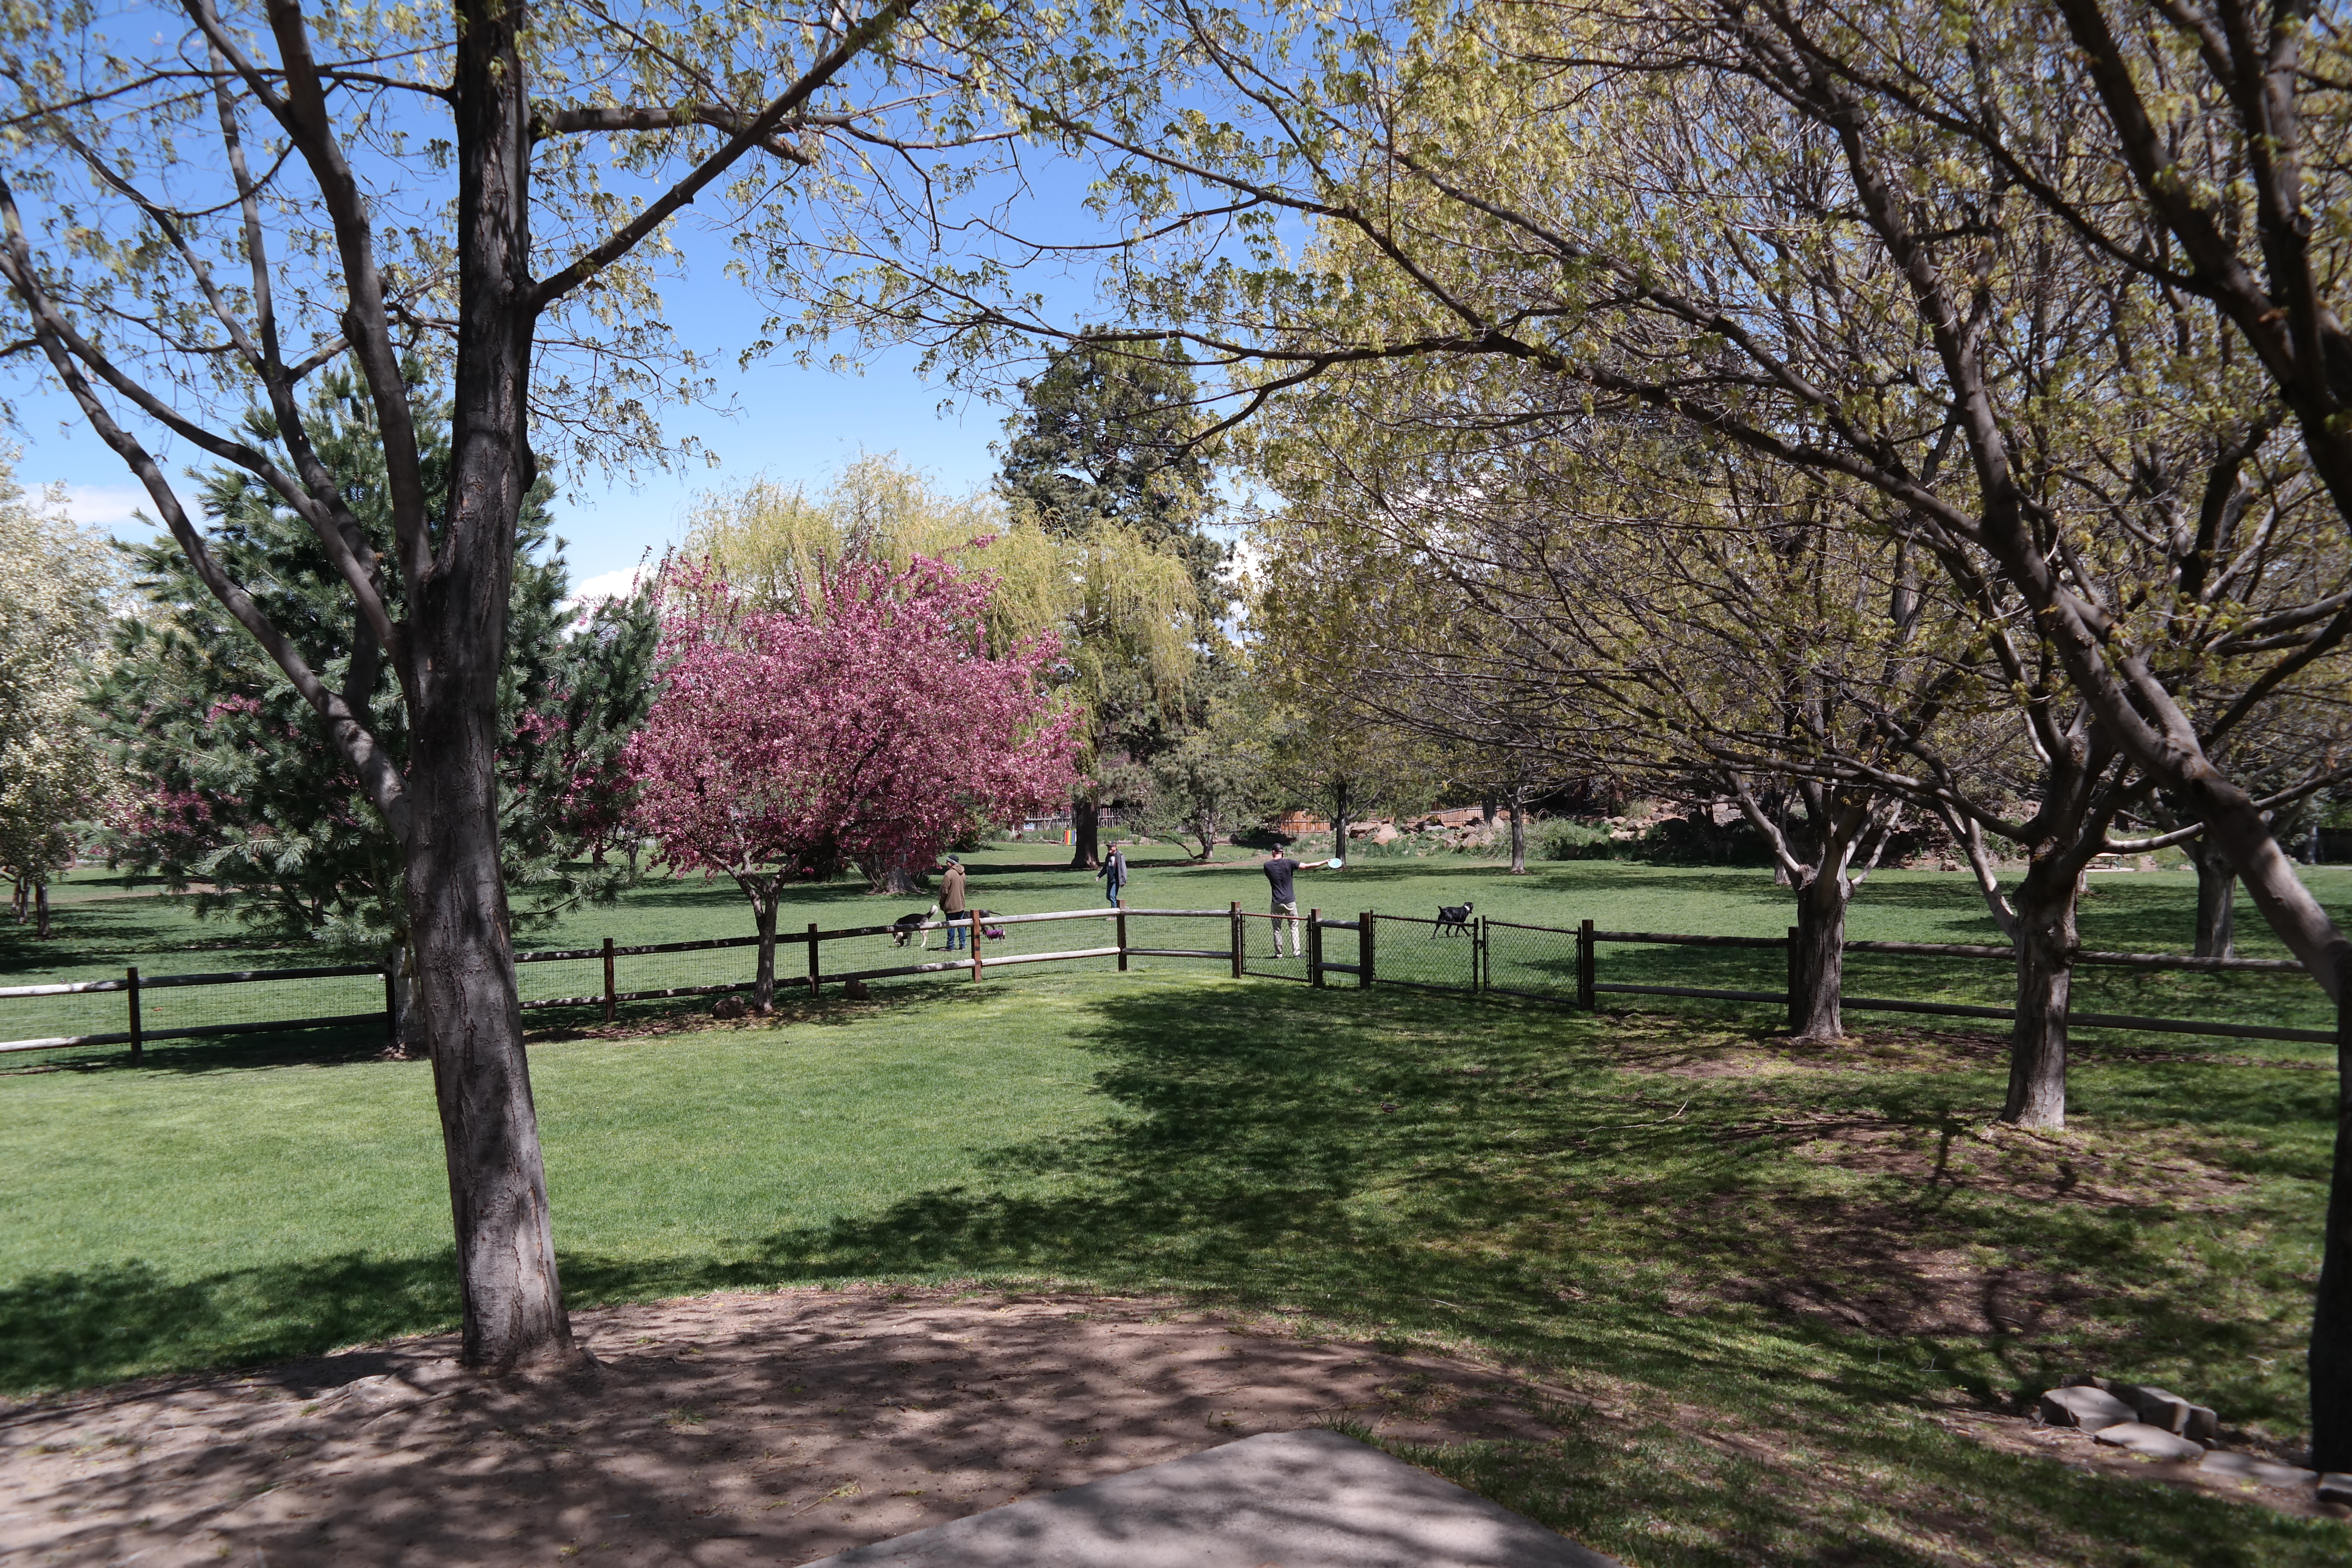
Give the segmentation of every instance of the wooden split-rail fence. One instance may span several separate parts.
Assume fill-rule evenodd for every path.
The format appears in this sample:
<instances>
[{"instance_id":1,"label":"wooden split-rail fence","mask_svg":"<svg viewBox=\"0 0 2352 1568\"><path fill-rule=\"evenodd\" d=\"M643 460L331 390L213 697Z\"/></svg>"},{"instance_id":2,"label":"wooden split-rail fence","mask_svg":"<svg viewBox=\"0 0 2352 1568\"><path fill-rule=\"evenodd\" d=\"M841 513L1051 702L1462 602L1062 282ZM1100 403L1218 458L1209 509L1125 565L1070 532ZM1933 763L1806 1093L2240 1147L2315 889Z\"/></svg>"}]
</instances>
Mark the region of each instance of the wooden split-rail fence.
<instances>
[{"instance_id":1,"label":"wooden split-rail fence","mask_svg":"<svg viewBox=\"0 0 2352 1568\"><path fill-rule=\"evenodd\" d=\"M1606 995L1650 995L1751 1004L1786 1004L1793 1026L1800 1016L1796 937L1722 936L1545 926L1479 917L1454 921L1362 911L1351 919L1256 913L1233 905L1224 910L1095 909L1019 915L980 911L949 920L778 932L777 987L821 994L826 985L928 975L985 976L1030 965L1108 960L1124 972L1135 957L1216 963L1231 975L1288 979L1321 989L1336 983L1524 997L1595 1010ZM145 976L134 965L119 977L0 989L0 1005L120 994L121 1027L0 1040L0 1054L125 1045L135 1062L150 1042L372 1026L397 1037L396 985L387 970L366 964ZM733 953L757 944L757 937L547 950L517 953L518 979L534 964L601 964L601 986L567 994L525 994L525 1009L592 1012L613 1023L624 1005L749 991L752 984ZM1786 950L1790 972L1785 990L1763 990L1601 980L1598 950L1612 945ZM342 1010L194 1021L147 1017L152 998L200 989L341 982ZM2339 1030L2076 1011L2069 1018L2076 1026L2318 1044L2336 1043ZM2090 952L2077 955L2078 965L2210 973L2304 973L2294 961ZM1842 998L1843 1008L2006 1022L2009 1007L1852 994ZM1846 952L1937 959L2010 960L2012 950L2001 946L1866 941L1845 942ZM651 966L687 955L724 955L733 973L683 984L645 984ZM1056 923L1092 921L1108 941L1022 950ZM381 984L382 1005L352 1009L352 981ZM848 966L826 968L827 949L847 950ZM639 983L624 989L625 968L637 968ZM932 956L933 938L953 944Z\"/></svg>"}]
</instances>

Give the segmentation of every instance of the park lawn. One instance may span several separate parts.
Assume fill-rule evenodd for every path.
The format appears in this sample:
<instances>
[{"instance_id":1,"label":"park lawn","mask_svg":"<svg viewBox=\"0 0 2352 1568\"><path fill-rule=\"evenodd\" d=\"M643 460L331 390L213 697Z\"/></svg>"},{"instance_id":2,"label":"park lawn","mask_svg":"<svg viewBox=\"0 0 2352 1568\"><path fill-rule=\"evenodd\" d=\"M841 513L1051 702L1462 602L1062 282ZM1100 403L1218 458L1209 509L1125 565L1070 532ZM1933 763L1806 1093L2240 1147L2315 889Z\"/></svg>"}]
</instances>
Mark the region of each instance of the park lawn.
<instances>
[{"instance_id":1,"label":"park lawn","mask_svg":"<svg viewBox=\"0 0 2352 1568\"><path fill-rule=\"evenodd\" d=\"M2174 1387L2277 1439L2299 1436L2303 1336L2315 1263L2332 1080L2323 1072L2208 1058L2090 1062L2074 1075L2075 1126L2053 1138L1989 1127L2002 1063L1972 1038L1874 1027L1854 1046L1800 1053L1747 1027L1379 989L1327 991L1165 968L1130 974L1042 974L889 991L863 1005L799 1004L777 1023L532 1047L567 1291L580 1304L708 1290L855 1280L1043 1282L1182 1293L1382 1343L1468 1353L1565 1387L1600 1410L1546 1444L1475 1445L1414 1457L1646 1568L1766 1560L1917 1563L1957 1552L2000 1562L2323 1563L2352 1551L2345 1527L2074 1472L1982 1447L1937 1425L1939 1415L2011 1408L2065 1372L2091 1368ZM455 1311L427 1070L422 1064L235 1058L189 1051L145 1068L31 1073L0 1086L0 1384L17 1392L303 1352L450 1324Z\"/></svg>"}]
</instances>

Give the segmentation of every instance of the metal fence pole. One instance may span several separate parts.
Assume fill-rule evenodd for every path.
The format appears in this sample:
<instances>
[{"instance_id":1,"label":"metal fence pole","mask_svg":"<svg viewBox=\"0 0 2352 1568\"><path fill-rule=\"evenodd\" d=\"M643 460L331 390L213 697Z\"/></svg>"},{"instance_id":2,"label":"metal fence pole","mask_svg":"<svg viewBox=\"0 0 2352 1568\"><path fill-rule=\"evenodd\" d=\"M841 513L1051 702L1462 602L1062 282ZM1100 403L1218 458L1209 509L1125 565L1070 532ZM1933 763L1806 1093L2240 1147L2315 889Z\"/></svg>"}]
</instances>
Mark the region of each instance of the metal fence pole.
<instances>
[{"instance_id":1,"label":"metal fence pole","mask_svg":"<svg viewBox=\"0 0 2352 1568\"><path fill-rule=\"evenodd\" d=\"M821 994L820 949L817 922L809 922L806 934L807 954L807 981L812 999Z\"/></svg>"},{"instance_id":2,"label":"metal fence pole","mask_svg":"<svg viewBox=\"0 0 2352 1568\"><path fill-rule=\"evenodd\" d=\"M614 939L608 936L603 940L603 972L604 991L604 1017L605 1024L615 1022L617 1004L615 946Z\"/></svg>"},{"instance_id":3,"label":"metal fence pole","mask_svg":"<svg viewBox=\"0 0 2352 1568\"><path fill-rule=\"evenodd\" d=\"M1375 981L1375 938L1374 931L1375 911L1367 910L1359 914L1359 963L1358 985L1360 989L1370 988Z\"/></svg>"},{"instance_id":4,"label":"metal fence pole","mask_svg":"<svg viewBox=\"0 0 2352 1568\"><path fill-rule=\"evenodd\" d=\"M1126 911L1121 908L1116 917L1116 939L1118 949L1117 967L1119 972L1126 972L1129 968L1129 946Z\"/></svg>"},{"instance_id":5,"label":"metal fence pole","mask_svg":"<svg viewBox=\"0 0 2352 1568\"><path fill-rule=\"evenodd\" d=\"M1244 970L1244 921L1239 902L1235 900L1230 905L1230 944L1232 978L1242 979Z\"/></svg>"},{"instance_id":6,"label":"metal fence pole","mask_svg":"<svg viewBox=\"0 0 2352 1568\"><path fill-rule=\"evenodd\" d=\"M1805 1026L1804 1003L1803 952L1799 927L1787 927L1787 997L1788 1028L1792 1033L1801 1031Z\"/></svg>"},{"instance_id":7,"label":"metal fence pole","mask_svg":"<svg viewBox=\"0 0 2352 1568\"><path fill-rule=\"evenodd\" d=\"M126 972L131 1059L134 1064L142 1061L143 1054L143 1039L139 969L131 965Z\"/></svg>"},{"instance_id":8,"label":"metal fence pole","mask_svg":"<svg viewBox=\"0 0 2352 1568\"><path fill-rule=\"evenodd\" d=\"M1577 934L1576 968L1577 1006L1587 1011L1594 1011L1597 1005L1594 923L1590 918L1580 921Z\"/></svg>"},{"instance_id":9,"label":"metal fence pole","mask_svg":"<svg viewBox=\"0 0 2352 1568\"><path fill-rule=\"evenodd\" d=\"M1307 959L1308 982L1311 988L1323 988L1326 983L1322 968L1323 953L1322 930L1319 909L1310 909L1307 924Z\"/></svg>"},{"instance_id":10,"label":"metal fence pole","mask_svg":"<svg viewBox=\"0 0 2352 1568\"><path fill-rule=\"evenodd\" d=\"M1486 950L1488 939L1487 917L1477 917L1477 924L1473 935L1473 993L1486 989Z\"/></svg>"},{"instance_id":11,"label":"metal fence pole","mask_svg":"<svg viewBox=\"0 0 2352 1568\"><path fill-rule=\"evenodd\" d=\"M397 967L401 960L396 958L383 966L385 1033L387 1047L398 1046L400 1024L397 1004L396 976Z\"/></svg>"}]
</instances>

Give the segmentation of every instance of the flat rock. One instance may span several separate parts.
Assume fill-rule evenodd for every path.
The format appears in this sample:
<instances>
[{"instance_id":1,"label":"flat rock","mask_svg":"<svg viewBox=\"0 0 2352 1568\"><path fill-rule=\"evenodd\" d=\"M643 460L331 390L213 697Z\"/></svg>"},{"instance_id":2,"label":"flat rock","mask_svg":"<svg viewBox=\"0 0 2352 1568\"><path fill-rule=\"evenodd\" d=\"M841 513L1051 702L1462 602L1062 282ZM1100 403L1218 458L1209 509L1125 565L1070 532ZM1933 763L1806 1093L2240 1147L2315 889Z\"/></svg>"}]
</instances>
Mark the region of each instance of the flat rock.
<instances>
[{"instance_id":1,"label":"flat rock","mask_svg":"<svg viewBox=\"0 0 2352 1568\"><path fill-rule=\"evenodd\" d=\"M2319 1475L2316 1484L2316 1494L2319 1501L2352 1505L2352 1474L2331 1472Z\"/></svg>"},{"instance_id":2,"label":"flat rock","mask_svg":"<svg viewBox=\"0 0 2352 1568\"><path fill-rule=\"evenodd\" d=\"M1271 1563L1284 1568L1622 1568L1618 1564L1517 1514L1353 1439L1324 1429L1263 1435L835 1554L807 1568L1260 1568Z\"/></svg>"},{"instance_id":3,"label":"flat rock","mask_svg":"<svg viewBox=\"0 0 2352 1568\"><path fill-rule=\"evenodd\" d=\"M2168 1459L2200 1458L2206 1452L2200 1443L2145 1422L2128 1421L2101 1428L2094 1434L2094 1441L2118 1447L2147 1457Z\"/></svg>"},{"instance_id":4,"label":"flat rock","mask_svg":"<svg viewBox=\"0 0 2352 1568\"><path fill-rule=\"evenodd\" d=\"M2314 1485L2317 1479L2315 1471L2233 1451L2217 1449L2206 1455L2199 1467L2201 1471L2254 1481L2264 1486L2284 1489L2297 1489Z\"/></svg>"},{"instance_id":5,"label":"flat rock","mask_svg":"<svg viewBox=\"0 0 2352 1568\"><path fill-rule=\"evenodd\" d=\"M2041 1396L2037 1408L2045 1422L2053 1426L2074 1426L2095 1433L2103 1428L2137 1420L2135 1409L2107 1392L2086 1386L2067 1386L2049 1390Z\"/></svg>"}]
</instances>

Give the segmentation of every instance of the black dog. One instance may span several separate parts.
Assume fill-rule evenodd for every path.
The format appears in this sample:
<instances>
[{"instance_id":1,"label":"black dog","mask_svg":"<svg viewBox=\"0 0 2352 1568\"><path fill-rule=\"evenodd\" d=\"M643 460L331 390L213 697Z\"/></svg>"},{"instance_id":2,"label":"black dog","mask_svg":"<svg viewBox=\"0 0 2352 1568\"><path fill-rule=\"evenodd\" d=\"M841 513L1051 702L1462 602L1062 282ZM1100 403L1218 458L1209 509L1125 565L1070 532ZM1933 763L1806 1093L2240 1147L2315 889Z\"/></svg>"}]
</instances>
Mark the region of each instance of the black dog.
<instances>
[{"instance_id":1,"label":"black dog","mask_svg":"<svg viewBox=\"0 0 2352 1568\"><path fill-rule=\"evenodd\" d=\"M1433 931L1433 939L1437 935L1472 934L1468 923L1475 907L1473 902L1466 901L1461 906L1439 906L1437 922Z\"/></svg>"},{"instance_id":2,"label":"black dog","mask_svg":"<svg viewBox=\"0 0 2352 1568\"><path fill-rule=\"evenodd\" d=\"M937 910L936 905L930 913L908 913L893 921L894 945L904 948L918 930L936 917ZM927 935L924 945L928 948L929 941Z\"/></svg>"}]
</instances>

